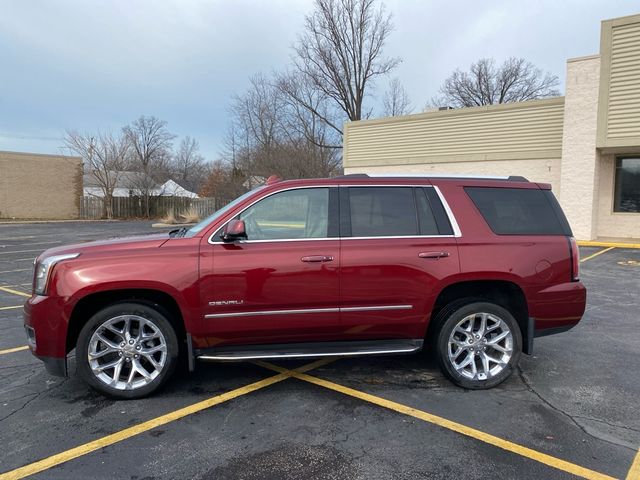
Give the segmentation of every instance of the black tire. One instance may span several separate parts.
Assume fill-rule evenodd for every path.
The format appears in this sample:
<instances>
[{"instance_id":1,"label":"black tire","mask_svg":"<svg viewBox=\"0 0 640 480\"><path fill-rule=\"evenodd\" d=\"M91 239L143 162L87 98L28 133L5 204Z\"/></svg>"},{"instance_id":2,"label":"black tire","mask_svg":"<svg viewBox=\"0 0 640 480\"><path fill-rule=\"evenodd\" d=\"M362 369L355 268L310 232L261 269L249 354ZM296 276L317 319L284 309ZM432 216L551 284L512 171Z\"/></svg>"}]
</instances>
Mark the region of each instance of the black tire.
<instances>
[{"instance_id":1,"label":"black tire","mask_svg":"<svg viewBox=\"0 0 640 480\"><path fill-rule=\"evenodd\" d=\"M501 306L488 302L476 299L462 299L445 306L435 320L438 327L435 342L435 352L438 363L442 371L453 383L464 388L476 390L491 388L501 383L509 377L517 367L522 352L522 336L518 323L510 312ZM509 331L512 351L505 366L500 367L496 364L491 370L497 370L494 375L481 373L475 375L463 368L463 373L456 369L449 357L449 341L454 330L459 323L471 315L485 313L502 321L499 327L501 332ZM471 342L478 342L461 349L459 365L468 359L467 354L472 358L468 361L475 363L469 365L469 369L483 369L482 360L485 354L489 354L492 358L499 357L504 354L488 344L482 343L482 338L478 339L474 336ZM486 334L493 338L497 337L497 332ZM505 347L506 343L497 347ZM490 320L494 326L495 320ZM478 317L474 322L480 321Z\"/></svg>"},{"instance_id":2,"label":"black tire","mask_svg":"<svg viewBox=\"0 0 640 480\"><path fill-rule=\"evenodd\" d=\"M160 388L172 375L178 362L179 350L179 345L175 330L168 319L168 313L159 306L148 303L133 301L127 301L113 304L104 308L93 315L80 331L76 346L76 363L79 376L93 388L110 397L121 399L133 399L145 397ZM111 336L112 331L106 331L103 325L117 317L129 315L139 317L148 322L146 328L155 328L161 333L161 337L166 345L166 352L163 357L161 351L154 355L160 355L158 362L164 361L161 368L153 370L154 378L147 383L131 389L116 388L97 377L91 367L89 357L89 348L94 333L99 329ZM124 358L130 356L127 361L129 370L132 368L133 357L136 351L124 352ZM108 354L118 362L116 355L123 356L121 351ZM137 355L139 365L144 361L151 366L141 355ZM116 376L113 370L112 377ZM122 369L126 368L123 363ZM140 341L142 347L144 342Z\"/></svg>"}]
</instances>

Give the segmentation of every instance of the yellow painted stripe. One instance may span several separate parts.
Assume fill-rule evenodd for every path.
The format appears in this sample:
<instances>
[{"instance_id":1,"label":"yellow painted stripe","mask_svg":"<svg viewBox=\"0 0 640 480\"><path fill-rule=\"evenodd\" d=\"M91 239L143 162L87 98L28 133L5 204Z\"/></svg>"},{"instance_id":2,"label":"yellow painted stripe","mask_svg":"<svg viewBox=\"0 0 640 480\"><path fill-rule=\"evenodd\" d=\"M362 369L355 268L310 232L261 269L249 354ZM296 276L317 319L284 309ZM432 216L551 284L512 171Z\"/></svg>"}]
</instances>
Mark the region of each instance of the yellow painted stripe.
<instances>
[{"instance_id":1,"label":"yellow painted stripe","mask_svg":"<svg viewBox=\"0 0 640 480\"><path fill-rule=\"evenodd\" d=\"M10 306L0 307L0 312L1 310L5 310L18 309L23 308L22 304L17 306Z\"/></svg>"},{"instance_id":2,"label":"yellow painted stripe","mask_svg":"<svg viewBox=\"0 0 640 480\"><path fill-rule=\"evenodd\" d=\"M3 350L0 350L0 355L2 355L16 352L26 350L30 347L27 346L19 346L21 347L16 347Z\"/></svg>"},{"instance_id":3,"label":"yellow painted stripe","mask_svg":"<svg viewBox=\"0 0 640 480\"><path fill-rule=\"evenodd\" d=\"M640 450L639 450L635 457L635 458L626 477L626 480L640 480Z\"/></svg>"},{"instance_id":4,"label":"yellow painted stripe","mask_svg":"<svg viewBox=\"0 0 640 480\"><path fill-rule=\"evenodd\" d=\"M614 247L621 248L640 249L640 243L611 242L601 241L580 241L576 241L579 246L590 247Z\"/></svg>"},{"instance_id":5,"label":"yellow painted stripe","mask_svg":"<svg viewBox=\"0 0 640 480\"><path fill-rule=\"evenodd\" d=\"M472 438L555 468L587 479L600 480L614 480L613 477L588 469L541 452L520 445L501 438L450 420L379 397L299 372L291 372L292 377L342 393L391 410L413 417ZM277 372L286 370L266 362L255 362Z\"/></svg>"},{"instance_id":6,"label":"yellow painted stripe","mask_svg":"<svg viewBox=\"0 0 640 480\"><path fill-rule=\"evenodd\" d=\"M26 297L31 297L31 295L24 292L23 292L6 287L4 287L0 286L0 291L2 291L16 295Z\"/></svg>"},{"instance_id":7,"label":"yellow painted stripe","mask_svg":"<svg viewBox=\"0 0 640 480\"><path fill-rule=\"evenodd\" d=\"M606 248L595 253L580 260L581 263L591 259L602 254L615 248L617 247L608 247L610 248Z\"/></svg>"},{"instance_id":8,"label":"yellow painted stripe","mask_svg":"<svg viewBox=\"0 0 640 480\"><path fill-rule=\"evenodd\" d=\"M293 370L288 370L271 377L188 406L106 436L22 467L0 474L0 480L17 480L43 471L100 449L106 447L161 426L241 396L280 382L290 377L295 373L309 371L332 360L323 359Z\"/></svg>"}]
</instances>

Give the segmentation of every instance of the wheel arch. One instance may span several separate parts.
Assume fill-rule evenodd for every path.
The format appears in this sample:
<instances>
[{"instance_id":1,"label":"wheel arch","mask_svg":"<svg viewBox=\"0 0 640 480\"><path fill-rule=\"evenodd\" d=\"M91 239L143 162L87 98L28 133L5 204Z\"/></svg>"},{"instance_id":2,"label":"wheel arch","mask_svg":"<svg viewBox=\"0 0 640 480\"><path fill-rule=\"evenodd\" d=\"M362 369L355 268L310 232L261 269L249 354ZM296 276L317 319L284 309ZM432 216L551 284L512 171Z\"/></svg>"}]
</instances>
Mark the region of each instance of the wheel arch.
<instances>
[{"instance_id":1,"label":"wheel arch","mask_svg":"<svg viewBox=\"0 0 640 480\"><path fill-rule=\"evenodd\" d=\"M166 311L168 320L172 325L180 342L186 338L186 328L184 316L178 303L172 295L162 290L147 288L129 288L123 289L107 290L91 293L79 299L75 304L69 318L66 339L66 353L70 352L76 345L80 331L90 317L100 310L112 304L127 301L144 303Z\"/></svg>"},{"instance_id":2,"label":"wheel arch","mask_svg":"<svg viewBox=\"0 0 640 480\"><path fill-rule=\"evenodd\" d=\"M527 301L523 290L518 284L510 280L496 279L488 280L472 280L455 282L444 287L437 296L433 306L426 334L428 341L436 337L440 322L435 321L444 307L452 302L465 298L479 299L497 304L508 310L514 317L521 331L523 342L523 352L530 355L532 349L533 333L533 325L529 316Z\"/></svg>"}]
</instances>

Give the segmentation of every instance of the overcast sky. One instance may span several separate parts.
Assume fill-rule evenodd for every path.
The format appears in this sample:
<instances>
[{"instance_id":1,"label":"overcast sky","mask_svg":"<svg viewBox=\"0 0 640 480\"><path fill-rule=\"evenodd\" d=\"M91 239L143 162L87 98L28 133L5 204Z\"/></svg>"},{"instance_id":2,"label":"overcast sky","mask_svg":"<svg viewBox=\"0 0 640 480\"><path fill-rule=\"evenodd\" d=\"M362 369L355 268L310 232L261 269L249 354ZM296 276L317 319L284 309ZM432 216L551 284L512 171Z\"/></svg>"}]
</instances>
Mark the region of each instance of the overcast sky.
<instances>
[{"instance_id":1,"label":"overcast sky","mask_svg":"<svg viewBox=\"0 0 640 480\"><path fill-rule=\"evenodd\" d=\"M301 28L305 14L312 9L312 0L127 1L67 0L45 1L0 0L0 150L59 153L65 129L77 129L81 131L116 130L144 113L167 120L170 130L180 136L191 135L200 142L202 152L209 160L218 157L227 124L227 108L230 96L243 91L251 74L284 68L290 60L290 48ZM600 20L640 13L638 0L538 0L534 1L388 0L385 7L393 14L395 27L385 51L404 60L393 76L399 76L417 111L435 94L443 80L456 67L465 68L479 57L494 57L499 61L511 56L524 57L546 71L559 75L564 90L565 60L569 58L599 53ZM380 81L374 93L382 95L385 85Z\"/></svg>"}]
</instances>

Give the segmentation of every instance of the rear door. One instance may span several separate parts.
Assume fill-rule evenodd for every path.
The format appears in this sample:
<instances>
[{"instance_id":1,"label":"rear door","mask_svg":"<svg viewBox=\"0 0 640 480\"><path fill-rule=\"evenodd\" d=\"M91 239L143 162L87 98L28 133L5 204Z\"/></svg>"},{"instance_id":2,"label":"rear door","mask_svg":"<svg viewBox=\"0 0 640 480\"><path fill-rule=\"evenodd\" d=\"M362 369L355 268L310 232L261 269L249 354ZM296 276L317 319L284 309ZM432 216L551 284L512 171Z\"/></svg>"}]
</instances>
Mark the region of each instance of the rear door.
<instances>
[{"instance_id":1,"label":"rear door","mask_svg":"<svg viewBox=\"0 0 640 480\"><path fill-rule=\"evenodd\" d=\"M430 309L438 292L438 284L444 278L459 272L458 250L456 242L457 224L449 219L436 187L430 186L352 186L340 188L341 240L341 319L345 329L345 339L359 340L401 338L421 339L424 335Z\"/></svg>"}]
</instances>

